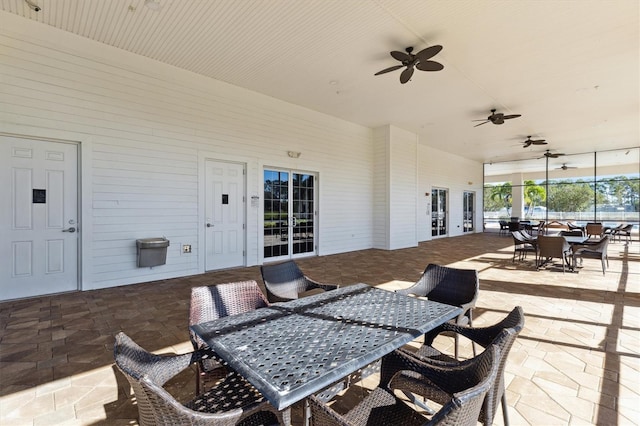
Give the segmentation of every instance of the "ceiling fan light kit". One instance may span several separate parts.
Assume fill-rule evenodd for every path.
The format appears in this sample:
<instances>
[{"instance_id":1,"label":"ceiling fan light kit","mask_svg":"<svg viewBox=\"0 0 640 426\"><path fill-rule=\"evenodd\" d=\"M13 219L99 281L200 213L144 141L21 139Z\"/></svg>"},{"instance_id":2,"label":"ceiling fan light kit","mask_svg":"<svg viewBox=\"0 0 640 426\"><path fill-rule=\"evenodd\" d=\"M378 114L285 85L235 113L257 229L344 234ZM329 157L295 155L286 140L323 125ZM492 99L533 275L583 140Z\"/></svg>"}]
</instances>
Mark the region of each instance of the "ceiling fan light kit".
<instances>
[{"instance_id":1,"label":"ceiling fan light kit","mask_svg":"<svg viewBox=\"0 0 640 426\"><path fill-rule=\"evenodd\" d=\"M439 71L445 68L444 66L438 62L430 60L430 59L441 51L443 47L440 45L433 45L435 46L428 47L413 55L413 47L408 47L404 50L407 52L394 51L390 52L391 56L402 63L401 65L397 65L387 68L375 73L376 76L397 70L405 67L407 68L401 72L400 79L401 84L407 83L413 75L415 69L422 71Z\"/></svg>"}]
</instances>

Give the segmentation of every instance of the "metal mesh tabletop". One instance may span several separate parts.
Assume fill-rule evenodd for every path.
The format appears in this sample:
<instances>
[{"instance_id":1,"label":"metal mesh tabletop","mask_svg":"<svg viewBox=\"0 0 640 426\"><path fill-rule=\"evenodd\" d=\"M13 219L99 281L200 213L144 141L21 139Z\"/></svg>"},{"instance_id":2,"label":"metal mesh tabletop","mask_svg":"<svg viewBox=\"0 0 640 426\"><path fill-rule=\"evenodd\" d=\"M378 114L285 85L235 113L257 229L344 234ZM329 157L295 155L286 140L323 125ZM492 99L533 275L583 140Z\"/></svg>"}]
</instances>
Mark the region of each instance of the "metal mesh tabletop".
<instances>
[{"instance_id":1,"label":"metal mesh tabletop","mask_svg":"<svg viewBox=\"0 0 640 426\"><path fill-rule=\"evenodd\" d=\"M275 304L269 307L192 326L192 330L199 336L237 371L245 377L278 409L282 409L358 370L459 314L460 308L430 301L405 296L363 284L359 284L288 302Z\"/></svg>"}]
</instances>

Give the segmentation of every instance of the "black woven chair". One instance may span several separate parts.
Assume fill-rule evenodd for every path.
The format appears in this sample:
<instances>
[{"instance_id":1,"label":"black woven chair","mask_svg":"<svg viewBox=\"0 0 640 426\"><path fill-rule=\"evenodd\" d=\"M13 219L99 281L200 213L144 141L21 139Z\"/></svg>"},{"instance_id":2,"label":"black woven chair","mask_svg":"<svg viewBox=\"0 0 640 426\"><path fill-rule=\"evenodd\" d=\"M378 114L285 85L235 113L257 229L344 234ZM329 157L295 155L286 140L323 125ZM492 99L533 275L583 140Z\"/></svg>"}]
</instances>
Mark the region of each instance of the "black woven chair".
<instances>
[{"instance_id":1,"label":"black woven chair","mask_svg":"<svg viewBox=\"0 0 640 426\"><path fill-rule=\"evenodd\" d=\"M261 273L267 294L267 298L270 303L293 300L298 299L302 293L315 289L320 289L325 291L338 289L340 285L329 284L325 284L315 281L304 275L294 261L286 261L281 263L269 264L261 266Z\"/></svg>"},{"instance_id":2,"label":"black woven chair","mask_svg":"<svg viewBox=\"0 0 640 426\"><path fill-rule=\"evenodd\" d=\"M522 308L517 306L501 321L491 326L478 328L457 326L450 323L446 323L430 332L425 336L425 344L418 351L410 353L424 362L432 363L455 365L459 362L451 357L442 353L432 346L434 340L440 333L447 332L459 333L485 348L492 346L499 348L500 352L497 375L493 384L487 395L478 419L482 424L491 425L497 411L498 403L502 403L503 420L505 425L509 425L508 411L504 383L504 372L508 356L514 342L524 326L524 316ZM420 394L423 385L411 375L399 375L394 382L392 388L400 390L413 399L415 394ZM431 399L440 403L447 398L446 394L437 395L436 391L431 391ZM415 404L422 405L420 401L414 399Z\"/></svg>"},{"instance_id":3,"label":"black woven chair","mask_svg":"<svg viewBox=\"0 0 640 426\"><path fill-rule=\"evenodd\" d=\"M166 382L193 363L210 356L215 356L212 352L198 351L181 355L156 355L146 351L121 332L115 337L114 354L116 366L124 374L134 391L139 414L139 422L140 426L159 425L209 425L232 426L242 421L242 425L258 425L277 424L290 425L290 409L279 412L251 385L238 374L229 369L216 386L185 404L180 403L162 387Z\"/></svg>"},{"instance_id":4,"label":"black woven chair","mask_svg":"<svg viewBox=\"0 0 640 426\"><path fill-rule=\"evenodd\" d=\"M509 225L507 221L505 220L499 220L499 226L500 226L499 230L499 234L501 235L504 233L506 234L509 230Z\"/></svg>"},{"instance_id":5,"label":"black woven chair","mask_svg":"<svg viewBox=\"0 0 640 426\"><path fill-rule=\"evenodd\" d=\"M408 288L404 289L396 290L397 293L405 295L413 295L419 297L426 297L430 300L447 304L461 307L463 311L453 322L459 325L472 325L473 316L472 311L475 306L478 297L479 285L479 280L477 271L472 269L464 269L454 268L432 264L428 264L421 277L415 284ZM456 333L455 338L455 356L458 357L458 336ZM472 347L475 355L475 346Z\"/></svg>"},{"instance_id":6,"label":"black woven chair","mask_svg":"<svg viewBox=\"0 0 640 426\"><path fill-rule=\"evenodd\" d=\"M631 234L633 226L633 224L628 224L612 232L612 239L618 238L618 241L622 242L621 241L622 237L625 237L625 239L627 243L631 243Z\"/></svg>"},{"instance_id":7,"label":"black woven chair","mask_svg":"<svg viewBox=\"0 0 640 426\"><path fill-rule=\"evenodd\" d=\"M601 260L603 276L605 274L606 268L609 264L608 259L608 252L609 236L607 234L597 242L575 245L572 248L573 268L577 268L577 259L579 256L581 265L583 258L593 258Z\"/></svg>"},{"instance_id":8,"label":"black woven chair","mask_svg":"<svg viewBox=\"0 0 640 426\"><path fill-rule=\"evenodd\" d=\"M192 287L191 291L189 325L193 325L214 320L226 316L238 314L268 306L268 302L259 287L256 281L243 281L207 286ZM213 371L221 365L213 359L206 359L198 362L198 378L196 382L196 395L205 389L206 384L211 378ZM194 333L190 331L190 338L195 350L207 348L206 343ZM214 380L217 375L213 374Z\"/></svg>"},{"instance_id":9,"label":"black woven chair","mask_svg":"<svg viewBox=\"0 0 640 426\"><path fill-rule=\"evenodd\" d=\"M521 231L514 231L510 234L512 234L514 247L514 251L512 261L514 264L517 255L519 261L523 261L526 257L528 253L533 253L536 258L536 265L537 263L537 239L528 238L523 235Z\"/></svg>"},{"instance_id":10,"label":"black woven chair","mask_svg":"<svg viewBox=\"0 0 640 426\"><path fill-rule=\"evenodd\" d=\"M531 230L534 232L536 232L536 235L540 235L544 234L545 226L545 221L543 220L541 220L537 223L539 224L533 225L531 226Z\"/></svg>"},{"instance_id":11,"label":"black woven chair","mask_svg":"<svg viewBox=\"0 0 640 426\"><path fill-rule=\"evenodd\" d=\"M313 426L349 426L400 425L404 426L425 425L446 425L475 426L485 397L496 376L500 350L492 347L473 359L463 361L453 367L445 365L437 365L425 363L414 357L400 351L395 351L383 357L382 361L380 385L365 397L353 408L345 414L340 414L315 396L308 397ZM436 389L447 393L449 397L440 410L428 419L395 396L390 385L399 374L412 374L422 379L426 389Z\"/></svg>"}]
</instances>

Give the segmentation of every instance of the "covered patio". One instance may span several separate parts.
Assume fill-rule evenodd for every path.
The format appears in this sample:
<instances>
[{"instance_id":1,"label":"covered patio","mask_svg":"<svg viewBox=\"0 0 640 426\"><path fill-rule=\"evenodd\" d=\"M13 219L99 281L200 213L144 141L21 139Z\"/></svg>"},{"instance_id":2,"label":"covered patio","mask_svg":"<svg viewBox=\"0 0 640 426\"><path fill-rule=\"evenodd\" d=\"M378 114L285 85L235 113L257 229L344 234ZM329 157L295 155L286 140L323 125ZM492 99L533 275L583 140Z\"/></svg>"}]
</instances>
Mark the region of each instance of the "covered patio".
<instances>
[{"instance_id":1,"label":"covered patio","mask_svg":"<svg viewBox=\"0 0 640 426\"><path fill-rule=\"evenodd\" d=\"M388 289L405 287L416 280L428 263L478 269L480 276L480 294L474 316L474 326L495 323L517 304L524 308L526 323L511 352L507 366L506 384L511 424L589 424L610 425L636 424L640 416L638 384L640 375L640 244L615 242L609 246L610 266L603 278L599 260L585 259L581 272L562 274L560 267L537 272L531 261L512 263L512 239L488 232L419 243L419 247L390 251L373 249L297 260L298 265L309 276L328 283L350 284L361 282ZM112 350L115 333L122 330L145 348L157 352L187 352L191 350L187 328L190 287L251 279L261 282L259 267L254 266L139 284L5 302L0 304L0 424L23 425L65 424L76 425L128 425L137 423L137 409L132 400L128 383L114 368ZM193 395L195 375L188 370L170 383L167 389L183 400ZM362 393L349 391L339 403L348 405ZM454 340L444 338L437 344L445 348ZM295 409L294 420L300 424L300 410ZM498 413L495 424L502 424L502 416ZM470 354L470 345L465 345L463 353Z\"/></svg>"}]
</instances>

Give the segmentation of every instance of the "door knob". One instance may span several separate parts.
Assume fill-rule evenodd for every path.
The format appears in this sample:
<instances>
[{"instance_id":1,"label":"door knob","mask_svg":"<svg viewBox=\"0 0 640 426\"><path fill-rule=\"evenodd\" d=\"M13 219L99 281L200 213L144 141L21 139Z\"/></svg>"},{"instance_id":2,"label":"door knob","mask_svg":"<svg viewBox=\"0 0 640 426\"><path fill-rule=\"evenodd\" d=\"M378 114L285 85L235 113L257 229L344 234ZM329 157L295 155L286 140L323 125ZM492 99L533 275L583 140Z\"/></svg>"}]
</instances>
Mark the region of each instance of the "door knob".
<instances>
[{"instance_id":1,"label":"door knob","mask_svg":"<svg viewBox=\"0 0 640 426\"><path fill-rule=\"evenodd\" d=\"M76 232L76 228L74 227L69 227L71 228L63 229L62 232L67 232L72 233Z\"/></svg>"},{"instance_id":2,"label":"door knob","mask_svg":"<svg viewBox=\"0 0 640 426\"><path fill-rule=\"evenodd\" d=\"M206 223L206 227L209 228L209 227L213 227L214 225L210 223Z\"/></svg>"}]
</instances>

